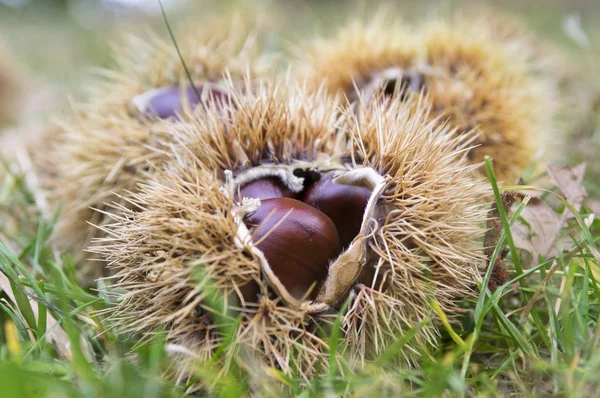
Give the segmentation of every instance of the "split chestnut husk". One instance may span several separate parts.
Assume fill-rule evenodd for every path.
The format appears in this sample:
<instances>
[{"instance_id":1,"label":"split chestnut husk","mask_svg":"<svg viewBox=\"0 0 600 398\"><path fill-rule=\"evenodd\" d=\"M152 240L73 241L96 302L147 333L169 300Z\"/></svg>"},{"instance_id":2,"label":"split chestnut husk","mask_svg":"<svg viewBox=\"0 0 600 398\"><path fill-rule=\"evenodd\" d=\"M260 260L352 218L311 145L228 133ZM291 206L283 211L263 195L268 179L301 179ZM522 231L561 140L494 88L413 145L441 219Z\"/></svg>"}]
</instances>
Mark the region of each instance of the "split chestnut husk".
<instances>
[{"instance_id":1,"label":"split chestnut husk","mask_svg":"<svg viewBox=\"0 0 600 398\"><path fill-rule=\"evenodd\" d=\"M537 152L558 138L550 135L556 128L556 109L561 100L558 93L559 75L555 67L550 66L526 31L515 31L510 22L489 18L458 15L447 20L435 19L411 28L380 13L370 22L353 21L331 38L325 39L320 37L307 45L298 74L320 88L324 81L330 93L341 93L354 102L359 98L365 103L386 98L402 102L424 102L431 106L430 118L450 127L457 135L477 131L472 147L468 149L469 164L482 164L485 156L490 156L494 163L496 177L507 183L513 183L532 162ZM480 167L479 172L485 176L485 170Z\"/></svg>"},{"instance_id":2,"label":"split chestnut husk","mask_svg":"<svg viewBox=\"0 0 600 398\"><path fill-rule=\"evenodd\" d=\"M119 206L110 216L109 235L90 249L107 260L116 273L111 291L119 297L113 315L119 330L149 339L158 329L166 330L169 344L184 347L176 351L181 378L193 373L194 367L210 358L224 338L223 321L241 319L234 336L231 354L308 379L316 375L317 367L331 363L326 333L333 320L342 316L341 339L335 361L350 360L350 366L362 366L420 321L424 323L416 340L430 346L438 341L437 323L428 304L435 300L450 318L460 313L459 299L471 296L483 261L481 242L487 216L486 185L475 178L462 150L469 138L453 136L448 129L427 121L427 108L415 109L402 103L374 103L369 111L361 108L350 110L321 90L310 93L288 80L260 84L255 91L235 96L236 106L228 109L228 118L219 118L207 110L200 110L190 122L164 125L174 142L168 162L130 198L130 206ZM403 361L414 362L419 352L411 341L402 352ZM226 372L229 360L224 357L220 371ZM213 314L211 322L204 314ZM224 305L214 308L215 301Z\"/></svg>"},{"instance_id":3,"label":"split chestnut husk","mask_svg":"<svg viewBox=\"0 0 600 398\"><path fill-rule=\"evenodd\" d=\"M120 47L116 55L117 67L107 72L100 80L88 83L94 89L87 102L74 105L74 115L61 123L60 133L48 139L39 153L39 171L53 207L63 204L61 216L52 236L58 248L73 252L86 268L78 273L86 283L106 273L97 261L86 262L90 256L84 250L93 239L103 235L102 231L94 226L103 226L108 220L106 213L112 212L111 202L128 205L124 197L137 190L137 184L150 177L156 168L161 167L165 154L156 148L171 145L162 125L187 121L199 108L221 116L226 108L235 107L228 92L245 88L244 78L255 79L265 74L268 67L253 25L238 15L230 17L204 18L176 33L178 42L193 82L193 87L171 42L157 37L132 38L125 46Z\"/></svg>"}]
</instances>

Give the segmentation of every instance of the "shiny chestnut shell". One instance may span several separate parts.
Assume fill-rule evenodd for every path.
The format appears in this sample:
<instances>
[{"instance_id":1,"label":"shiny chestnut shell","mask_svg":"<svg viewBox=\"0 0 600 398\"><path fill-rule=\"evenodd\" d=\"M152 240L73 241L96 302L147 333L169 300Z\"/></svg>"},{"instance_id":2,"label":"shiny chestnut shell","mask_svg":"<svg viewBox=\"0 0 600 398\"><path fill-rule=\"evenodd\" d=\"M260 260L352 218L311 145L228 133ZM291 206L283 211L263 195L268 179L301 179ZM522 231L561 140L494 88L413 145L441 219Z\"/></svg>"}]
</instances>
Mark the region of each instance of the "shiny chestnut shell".
<instances>
[{"instance_id":1,"label":"shiny chestnut shell","mask_svg":"<svg viewBox=\"0 0 600 398\"><path fill-rule=\"evenodd\" d=\"M303 195L303 202L319 210L328 216L334 223L337 229L342 247L347 248L352 241L359 233L361 228L364 212L372 191L365 187L358 186L337 184L333 182L333 175L327 175L322 178L311 185L306 189Z\"/></svg>"},{"instance_id":2,"label":"shiny chestnut shell","mask_svg":"<svg viewBox=\"0 0 600 398\"><path fill-rule=\"evenodd\" d=\"M157 89L151 92L147 99L147 103L143 105L144 109L141 111L147 116L155 116L161 119L165 119L175 117L183 111L182 96L187 98L189 105L192 110L196 108L201 102L205 104L211 104L210 100L215 101L211 103L221 108L226 104L230 102L230 97L228 92L211 84L199 84L194 86L189 85L182 90L179 86L166 87Z\"/></svg>"},{"instance_id":3,"label":"shiny chestnut shell","mask_svg":"<svg viewBox=\"0 0 600 398\"><path fill-rule=\"evenodd\" d=\"M287 197L288 198L293 198L296 194L291 190L277 177L267 177L252 181L242 186L239 190L239 196L237 191L235 194L235 200L238 201L244 197L261 199L262 200Z\"/></svg>"},{"instance_id":4,"label":"shiny chestnut shell","mask_svg":"<svg viewBox=\"0 0 600 398\"><path fill-rule=\"evenodd\" d=\"M320 284L327 276L329 263L339 255L341 251L337 230L332 220L320 211L298 200L287 198L275 198L262 201L257 211L248 215L244 222L251 231L253 242L257 242L257 246L264 254L273 272L292 296L299 299L305 296L307 291L315 284L308 297L315 298Z\"/></svg>"}]
</instances>

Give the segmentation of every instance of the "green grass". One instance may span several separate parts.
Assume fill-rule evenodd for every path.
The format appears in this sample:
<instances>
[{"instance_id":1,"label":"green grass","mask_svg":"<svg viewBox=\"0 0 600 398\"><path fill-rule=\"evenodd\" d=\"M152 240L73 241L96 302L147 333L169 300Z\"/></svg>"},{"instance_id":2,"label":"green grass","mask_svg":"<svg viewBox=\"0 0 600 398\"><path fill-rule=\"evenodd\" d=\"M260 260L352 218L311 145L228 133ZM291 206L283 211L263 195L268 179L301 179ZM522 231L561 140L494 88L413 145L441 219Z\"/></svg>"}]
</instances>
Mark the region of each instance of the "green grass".
<instances>
[{"instance_id":1,"label":"green grass","mask_svg":"<svg viewBox=\"0 0 600 398\"><path fill-rule=\"evenodd\" d=\"M299 379L285 376L274 369L267 370L267 379L255 384L254 375L240 357L235 359L230 374L215 379L215 360L198 370L193 381L211 387L211 396L238 397L252 393L269 396L294 396L301 397L333 395L361 396L398 395L435 397L440 395L457 396L526 394L572 396L597 395L600 362L598 312L600 308L599 263L595 255L600 237L600 221L596 220L588 227L583 220L590 215L584 206L568 229L575 242L573 249L554 258L541 259L536 267L517 266L522 252L514 245L509 229L505 229L491 260L501 253L507 243L511 253L503 263L509 268L511 280L492 293L485 287L477 299L465 304L469 311L460 325L443 322L443 345L434 350L422 347L421 368L400 367L394 359L405 344L419 345L414 339L420 325L416 325L364 370L351 374L345 368L331 367L329 372L307 384ZM0 212L5 226L9 220L19 236L0 235L0 270L4 276L2 287L13 292L4 292L0 301L0 385L5 396L84 396L97 397L146 396L183 396L186 386L174 384L164 377L172 365L165 342L159 333L153 342L141 344L115 333L103 311L112 304L111 299L99 292L83 289L76 281L76 266L67 254L56 253L48 239L57 215L43 216L36 208L33 194L19 175L10 174L0 184ZM512 214L500 213L504 226L513 225L526 205L523 201ZM335 351L340 329L334 327L329 346ZM496 200L500 201L500 192L492 173L490 178ZM46 336L58 336L58 344L48 342ZM488 271L481 286L486 286L492 272ZM218 352L229 351L228 341ZM44 321L46 313L57 322ZM66 358L62 350L68 347L70 353Z\"/></svg>"}]
</instances>

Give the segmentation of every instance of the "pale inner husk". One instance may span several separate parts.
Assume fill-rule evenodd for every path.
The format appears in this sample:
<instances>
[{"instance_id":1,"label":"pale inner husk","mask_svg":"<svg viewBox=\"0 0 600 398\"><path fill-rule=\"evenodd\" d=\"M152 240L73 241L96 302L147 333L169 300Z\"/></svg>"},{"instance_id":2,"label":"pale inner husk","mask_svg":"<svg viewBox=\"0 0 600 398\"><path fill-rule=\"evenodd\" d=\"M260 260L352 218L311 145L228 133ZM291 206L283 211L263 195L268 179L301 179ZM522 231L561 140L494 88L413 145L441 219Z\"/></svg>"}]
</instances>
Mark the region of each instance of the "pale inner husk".
<instances>
[{"instance_id":1,"label":"pale inner husk","mask_svg":"<svg viewBox=\"0 0 600 398\"><path fill-rule=\"evenodd\" d=\"M339 173L334 177L333 182L338 184L368 187L372 192L364 212L360 231L346 250L330 265L328 275L321 288L317 297L314 301L306 300L299 300L292 296L276 276L262 252L253 244L250 232L243 222L245 215L256 210L260 205L260 199L243 198L232 211L235 217L238 227L236 244L242 247L249 247L260 263L261 269L268 282L287 305L312 313L322 312L341 302L358 277L366 262L367 240L378 227L374 216L379 200L387 185L387 180L372 168L360 168L348 170L341 167L328 164L321 164L298 163L291 165L269 165L256 167L238 175L235 179L228 182L230 191L235 193L240 186L257 179L272 176L279 177L293 192L299 192L302 188L303 178L295 175L293 170L302 169L308 169L323 173L335 171Z\"/></svg>"}]
</instances>

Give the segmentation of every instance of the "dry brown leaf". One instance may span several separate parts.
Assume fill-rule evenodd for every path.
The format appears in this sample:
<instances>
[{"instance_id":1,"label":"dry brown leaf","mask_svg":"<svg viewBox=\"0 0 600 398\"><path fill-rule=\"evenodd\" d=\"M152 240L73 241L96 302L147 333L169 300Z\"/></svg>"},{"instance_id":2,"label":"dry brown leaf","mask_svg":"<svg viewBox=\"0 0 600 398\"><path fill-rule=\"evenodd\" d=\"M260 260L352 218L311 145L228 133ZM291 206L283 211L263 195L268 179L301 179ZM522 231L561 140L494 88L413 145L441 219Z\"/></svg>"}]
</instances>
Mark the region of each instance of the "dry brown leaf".
<instances>
[{"instance_id":1,"label":"dry brown leaf","mask_svg":"<svg viewBox=\"0 0 600 398\"><path fill-rule=\"evenodd\" d=\"M568 202L570 203L579 211L584 200L587 197L587 193L583 185L583 179L585 174L586 166L584 163L570 168L549 165L547 169L552 182L561 191ZM573 215L569 213L571 217Z\"/></svg>"},{"instance_id":2,"label":"dry brown leaf","mask_svg":"<svg viewBox=\"0 0 600 398\"><path fill-rule=\"evenodd\" d=\"M596 216L600 216L600 199L591 199L587 201L586 200L586 205Z\"/></svg>"},{"instance_id":3,"label":"dry brown leaf","mask_svg":"<svg viewBox=\"0 0 600 398\"><path fill-rule=\"evenodd\" d=\"M539 198L533 198L521 214L521 218L526 222L517 221L512 228L513 238L516 246L527 251L532 254L534 264L536 264L540 255L545 258L556 256L559 251L557 242L568 219L574 216L566 209L562 215L557 213L549 206L547 202ZM548 173L553 183L561 192L566 199L575 209L579 210L587 194L582 184L586 166L582 164L571 168L554 166L548 166ZM561 246L565 247L564 242Z\"/></svg>"},{"instance_id":4,"label":"dry brown leaf","mask_svg":"<svg viewBox=\"0 0 600 398\"><path fill-rule=\"evenodd\" d=\"M521 218L527 222L527 225L519 221L514 224L512 228L513 238L516 246L527 251L533 255L535 264L539 255L546 255L549 247L551 247L561 230L561 218L548 204L541 200L532 198L527 206L521 214Z\"/></svg>"}]
</instances>

